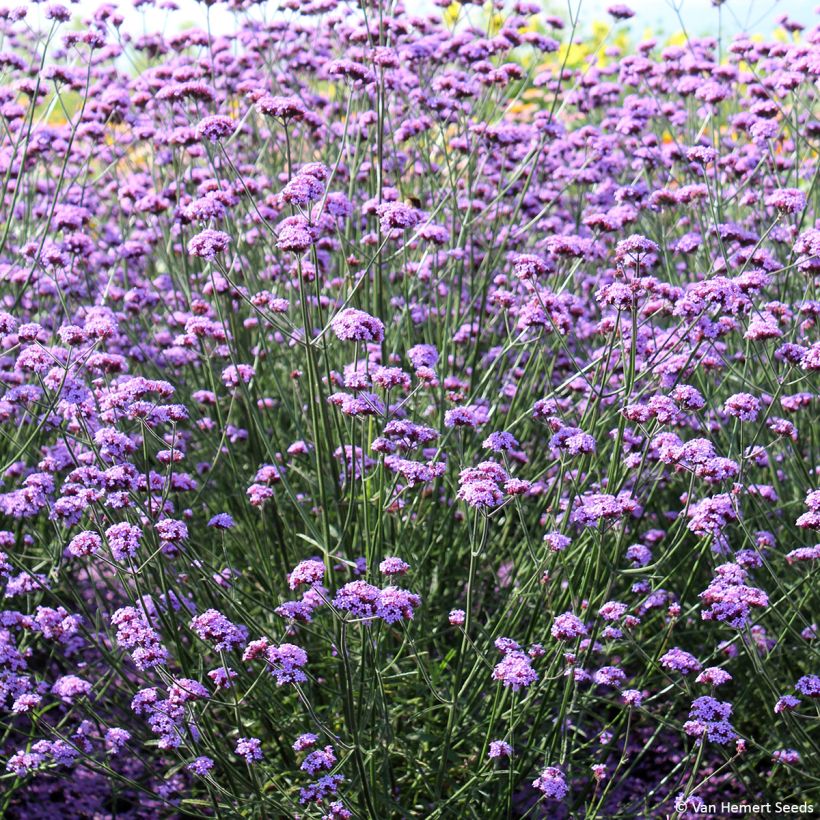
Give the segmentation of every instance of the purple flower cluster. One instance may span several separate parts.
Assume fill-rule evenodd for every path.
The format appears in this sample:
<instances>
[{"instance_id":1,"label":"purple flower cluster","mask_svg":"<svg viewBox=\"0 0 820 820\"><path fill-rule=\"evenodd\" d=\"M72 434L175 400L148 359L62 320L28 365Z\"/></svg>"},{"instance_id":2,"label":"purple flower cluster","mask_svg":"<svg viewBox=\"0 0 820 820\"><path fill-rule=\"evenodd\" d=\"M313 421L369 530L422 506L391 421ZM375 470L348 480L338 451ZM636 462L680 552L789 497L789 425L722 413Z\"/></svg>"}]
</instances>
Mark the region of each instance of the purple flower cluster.
<instances>
[{"instance_id":1,"label":"purple flower cluster","mask_svg":"<svg viewBox=\"0 0 820 820\"><path fill-rule=\"evenodd\" d=\"M689 719L684 726L684 730L688 735L698 738L699 742L706 739L714 743L724 745L736 738L736 734L730 722L732 707L730 703L718 701L708 696L703 696L696 699L692 704L689 714Z\"/></svg>"},{"instance_id":2,"label":"purple flower cluster","mask_svg":"<svg viewBox=\"0 0 820 820\"><path fill-rule=\"evenodd\" d=\"M112 613L111 624L116 627L116 641L123 648L131 651L131 656L138 669L144 670L165 664L169 657L168 651L162 644L159 634L149 623L145 615L134 607L124 607Z\"/></svg>"},{"instance_id":3,"label":"purple flower cluster","mask_svg":"<svg viewBox=\"0 0 820 820\"><path fill-rule=\"evenodd\" d=\"M543 770L535 781L533 781L533 786L542 793L543 797L547 800L556 802L564 800L569 792L569 788L565 776L559 767L549 766Z\"/></svg>"},{"instance_id":4,"label":"purple flower cluster","mask_svg":"<svg viewBox=\"0 0 820 820\"><path fill-rule=\"evenodd\" d=\"M522 650L518 644L510 639L502 638L496 641L496 646L503 654L503 658L494 668L492 672L492 678L516 692L523 688L527 688L539 679L539 675L532 666L532 658Z\"/></svg>"},{"instance_id":5,"label":"purple flower cluster","mask_svg":"<svg viewBox=\"0 0 820 820\"><path fill-rule=\"evenodd\" d=\"M716 567L715 577L700 596L705 605L702 614L703 620L715 620L722 621L737 629L744 627L747 623L752 609L768 607L769 601L766 593L745 583L748 573L743 567L731 563Z\"/></svg>"},{"instance_id":6,"label":"purple flower cluster","mask_svg":"<svg viewBox=\"0 0 820 820\"><path fill-rule=\"evenodd\" d=\"M194 617L190 623L190 628L199 638L213 644L214 651L225 652L240 649L247 643L248 631L246 627L233 624L221 613L214 609L210 609Z\"/></svg>"},{"instance_id":7,"label":"purple flower cluster","mask_svg":"<svg viewBox=\"0 0 820 820\"><path fill-rule=\"evenodd\" d=\"M331 322L331 326L338 339L345 341L354 341L377 342L384 341L384 324L378 319L361 310L350 308L346 308L338 313Z\"/></svg>"},{"instance_id":8,"label":"purple flower cluster","mask_svg":"<svg viewBox=\"0 0 820 820\"><path fill-rule=\"evenodd\" d=\"M356 618L363 619L382 618L388 625L404 620L412 620L415 610L421 603L421 599L418 595L394 586L390 586L380 589L360 579L346 584L339 590L332 603L335 608Z\"/></svg>"}]
</instances>

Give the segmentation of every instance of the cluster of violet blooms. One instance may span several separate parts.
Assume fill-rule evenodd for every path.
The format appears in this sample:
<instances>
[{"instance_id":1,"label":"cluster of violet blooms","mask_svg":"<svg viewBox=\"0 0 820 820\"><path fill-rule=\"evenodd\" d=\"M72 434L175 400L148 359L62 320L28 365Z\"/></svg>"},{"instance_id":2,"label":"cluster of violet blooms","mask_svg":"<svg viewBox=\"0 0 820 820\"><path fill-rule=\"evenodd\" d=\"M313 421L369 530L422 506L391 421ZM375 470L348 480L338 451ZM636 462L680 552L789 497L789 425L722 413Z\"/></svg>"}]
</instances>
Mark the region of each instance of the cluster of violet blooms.
<instances>
[{"instance_id":1,"label":"cluster of violet blooms","mask_svg":"<svg viewBox=\"0 0 820 820\"><path fill-rule=\"evenodd\" d=\"M82 13L53 2L0 9L0 814L5 817L608 818L694 816L709 802L776 797L796 803L819 797L810 762L820 755L816 562L820 557L820 302L819 129L820 27L781 17L777 36L632 41L623 26L633 11L612 5L605 33L586 40L576 12L554 17L530 1L479 3L311 0L228 3L218 27L204 5L195 28L156 30L169 3L139 0L147 28L133 36L113 3Z\"/></svg>"}]
</instances>

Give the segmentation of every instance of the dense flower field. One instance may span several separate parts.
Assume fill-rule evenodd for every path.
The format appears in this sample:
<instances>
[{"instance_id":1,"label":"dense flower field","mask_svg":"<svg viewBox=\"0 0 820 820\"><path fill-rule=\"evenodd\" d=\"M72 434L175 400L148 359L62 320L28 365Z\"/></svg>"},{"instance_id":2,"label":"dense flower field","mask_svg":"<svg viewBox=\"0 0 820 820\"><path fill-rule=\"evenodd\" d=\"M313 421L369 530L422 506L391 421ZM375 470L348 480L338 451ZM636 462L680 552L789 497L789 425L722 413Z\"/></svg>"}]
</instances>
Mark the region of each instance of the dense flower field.
<instances>
[{"instance_id":1,"label":"dense flower field","mask_svg":"<svg viewBox=\"0 0 820 820\"><path fill-rule=\"evenodd\" d=\"M196 28L157 34L158 9L145 9L146 34L128 34L113 4L83 20L58 4L0 11L0 527L0 816L12 818L693 818L704 803L783 801L808 811L820 799L816 566L820 525L820 223L818 219L820 30L783 19L775 36L629 41L626 6L610 8L610 24L582 36L576 10L554 18L529 2L463 5L293 0L234 9L232 29L214 25L206 5Z\"/></svg>"}]
</instances>

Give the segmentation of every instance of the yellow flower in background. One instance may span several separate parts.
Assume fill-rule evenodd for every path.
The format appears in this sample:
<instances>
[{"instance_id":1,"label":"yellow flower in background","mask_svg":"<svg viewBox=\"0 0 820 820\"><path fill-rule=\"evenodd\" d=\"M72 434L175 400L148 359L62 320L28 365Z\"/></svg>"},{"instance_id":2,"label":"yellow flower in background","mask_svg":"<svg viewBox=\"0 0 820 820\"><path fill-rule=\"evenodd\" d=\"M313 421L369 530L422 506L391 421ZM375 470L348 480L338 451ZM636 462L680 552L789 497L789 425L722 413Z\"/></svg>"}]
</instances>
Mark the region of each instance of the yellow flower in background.
<instances>
[{"instance_id":1,"label":"yellow flower in background","mask_svg":"<svg viewBox=\"0 0 820 820\"><path fill-rule=\"evenodd\" d=\"M540 110L540 106L533 103L519 101L509 106L509 112L513 114L528 114Z\"/></svg>"},{"instance_id":2,"label":"yellow flower in background","mask_svg":"<svg viewBox=\"0 0 820 820\"><path fill-rule=\"evenodd\" d=\"M461 3L454 0L445 10L443 14L443 19L446 25L450 27L454 26L458 20L461 9L462 8Z\"/></svg>"},{"instance_id":3,"label":"yellow flower in background","mask_svg":"<svg viewBox=\"0 0 820 820\"><path fill-rule=\"evenodd\" d=\"M502 28L505 18L503 14L499 13L493 13L490 19L490 24L488 28L489 34L491 36L495 36Z\"/></svg>"},{"instance_id":4,"label":"yellow flower in background","mask_svg":"<svg viewBox=\"0 0 820 820\"><path fill-rule=\"evenodd\" d=\"M560 48L551 61L560 64L565 64L569 68L575 69L580 67L585 63L586 59L590 52L589 46L583 42L563 43Z\"/></svg>"}]
</instances>

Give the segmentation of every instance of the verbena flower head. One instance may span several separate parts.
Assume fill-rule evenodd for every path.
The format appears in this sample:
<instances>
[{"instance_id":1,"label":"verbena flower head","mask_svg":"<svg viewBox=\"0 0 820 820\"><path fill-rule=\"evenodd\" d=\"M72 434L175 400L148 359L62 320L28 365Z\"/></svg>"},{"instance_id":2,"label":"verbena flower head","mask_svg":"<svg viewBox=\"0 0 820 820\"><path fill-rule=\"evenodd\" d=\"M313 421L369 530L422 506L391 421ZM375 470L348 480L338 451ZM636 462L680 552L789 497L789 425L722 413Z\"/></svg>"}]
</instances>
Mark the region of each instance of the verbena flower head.
<instances>
[{"instance_id":1,"label":"verbena flower head","mask_svg":"<svg viewBox=\"0 0 820 820\"><path fill-rule=\"evenodd\" d=\"M535 781L533 781L533 786L542 793L543 797L547 800L556 802L564 800L568 793L569 789L565 776L559 767L549 766L543 770Z\"/></svg>"},{"instance_id":2,"label":"verbena flower head","mask_svg":"<svg viewBox=\"0 0 820 820\"><path fill-rule=\"evenodd\" d=\"M354 341L379 342L384 340L384 325L380 320L360 310L352 308L346 308L338 313L331 322L331 326L338 339L345 341Z\"/></svg>"},{"instance_id":3,"label":"verbena flower head","mask_svg":"<svg viewBox=\"0 0 820 820\"><path fill-rule=\"evenodd\" d=\"M217 254L224 252L228 248L232 238L224 232L211 229L207 229L191 238L188 244L188 252L193 256L202 258L208 261L213 261Z\"/></svg>"},{"instance_id":4,"label":"verbena flower head","mask_svg":"<svg viewBox=\"0 0 820 820\"><path fill-rule=\"evenodd\" d=\"M291 590L295 590L301 585L305 584L310 585L321 583L324 578L325 570L325 566L322 561L315 559L308 559L310 560L301 561L288 576L288 584Z\"/></svg>"},{"instance_id":5,"label":"verbena flower head","mask_svg":"<svg viewBox=\"0 0 820 820\"><path fill-rule=\"evenodd\" d=\"M244 737L237 740L234 751L236 755L243 757L249 766L263 759L260 739Z\"/></svg>"},{"instance_id":6,"label":"verbena flower head","mask_svg":"<svg viewBox=\"0 0 820 820\"><path fill-rule=\"evenodd\" d=\"M519 651L508 652L504 657L493 669L492 678L497 681L501 682L503 686L511 688L515 692L528 687L537 681L539 677L532 665L532 661L528 655Z\"/></svg>"},{"instance_id":7,"label":"verbena flower head","mask_svg":"<svg viewBox=\"0 0 820 820\"><path fill-rule=\"evenodd\" d=\"M506 741L500 740L495 740L490 742L488 752L488 757L492 759L498 759L510 757L512 753L512 747Z\"/></svg>"},{"instance_id":8,"label":"verbena flower head","mask_svg":"<svg viewBox=\"0 0 820 820\"><path fill-rule=\"evenodd\" d=\"M215 650L219 652L224 651L229 651L241 648L247 641L247 629L236 625L231 622L221 613L213 609L209 609L191 619L190 628L203 640L212 643Z\"/></svg>"},{"instance_id":9,"label":"verbena flower head","mask_svg":"<svg viewBox=\"0 0 820 820\"><path fill-rule=\"evenodd\" d=\"M236 122L229 117L221 115L214 115L203 118L197 125L197 134L202 139L214 143L232 136L236 129Z\"/></svg>"},{"instance_id":10,"label":"verbena flower head","mask_svg":"<svg viewBox=\"0 0 820 820\"><path fill-rule=\"evenodd\" d=\"M696 699L693 703L689 713L690 720L685 724L684 729L686 733L699 739L699 743L705 739L717 744L724 745L735 739L736 734L730 722L732 707L730 703L718 701L708 695Z\"/></svg>"},{"instance_id":11,"label":"verbena flower head","mask_svg":"<svg viewBox=\"0 0 820 820\"><path fill-rule=\"evenodd\" d=\"M185 767L197 776L204 777L208 775L214 767L215 763L210 757L204 756L199 756Z\"/></svg>"},{"instance_id":12,"label":"verbena flower head","mask_svg":"<svg viewBox=\"0 0 820 820\"><path fill-rule=\"evenodd\" d=\"M466 614L463 610L455 609L450 611L448 618L451 625L461 626L465 623L466 619Z\"/></svg>"},{"instance_id":13,"label":"verbena flower head","mask_svg":"<svg viewBox=\"0 0 820 820\"><path fill-rule=\"evenodd\" d=\"M795 690L800 694L810 698L820 698L820 676L811 674L800 678L795 685Z\"/></svg>"},{"instance_id":14,"label":"verbena flower head","mask_svg":"<svg viewBox=\"0 0 820 820\"><path fill-rule=\"evenodd\" d=\"M665 653L660 659L660 665L669 670L678 672L685 675L695 672L700 672L702 668L701 663L691 654L677 647L674 647Z\"/></svg>"},{"instance_id":15,"label":"verbena flower head","mask_svg":"<svg viewBox=\"0 0 820 820\"><path fill-rule=\"evenodd\" d=\"M587 634L587 630L583 622L571 612L567 612L560 615L556 616L551 629L552 636L558 640L567 641L574 639Z\"/></svg>"},{"instance_id":16,"label":"verbena flower head","mask_svg":"<svg viewBox=\"0 0 820 820\"><path fill-rule=\"evenodd\" d=\"M389 575L405 575L409 569L409 565L401 559L397 557L387 557L380 562L379 566L379 570L382 574Z\"/></svg>"},{"instance_id":17,"label":"verbena flower head","mask_svg":"<svg viewBox=\"0 0 820 820\"><path fill-rule=\"evenodd\" d=\"M265 655L272 668L272 673L278 686L288 684L307 682L307 676L303 670L307 663L308 659L307 653L300 647L289 643L284 643L278 646L271 646L266 650Z\"/></svg>"},{"instance_id":18,"label":"verbena flower head","mask_svg":"<svg viewBox=\"0 0 820 820\"><path fill-rule=\"evenodd\" d=\"M709 667L701 672L696 679L696 682L709 685L715 687L722 685L732 680L732 675L725 670L718 667Z\"/></svg>"},{"instance_id":19,"label":"verbena flower head","mask_svg":"<svg viewBox=\"0 0 820 820\"><path fill-rule=\"evenodd\" d=\"M378 588L362 580L357 580L344 585L338 592L333 601L333 605L338 609L349 613L353 616L359 618L371 618L377 616L380 603L381 592Z\"/></svg>"}]
</instances>

